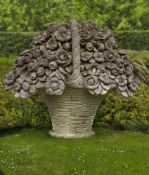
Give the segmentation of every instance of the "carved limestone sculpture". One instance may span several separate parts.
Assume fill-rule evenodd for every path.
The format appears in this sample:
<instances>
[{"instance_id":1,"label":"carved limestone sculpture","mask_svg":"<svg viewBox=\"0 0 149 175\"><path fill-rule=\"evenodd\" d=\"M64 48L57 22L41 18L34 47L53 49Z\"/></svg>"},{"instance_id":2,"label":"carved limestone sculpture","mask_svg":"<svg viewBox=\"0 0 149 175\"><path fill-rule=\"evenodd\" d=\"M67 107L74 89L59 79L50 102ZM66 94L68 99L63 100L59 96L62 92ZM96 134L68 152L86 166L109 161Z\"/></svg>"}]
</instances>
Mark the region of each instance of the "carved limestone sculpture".
<instances>
[{"instance_id":1,"label":"carved limestone sculpture","mask_svg":"<svg viewBox=\"0 0 149 175\"><path fill-rule=\"evenodd\" d=\"M111 30L107 29L102 29L95 24L90 22L84 22L80 23L75 20L71 20L71 22L66 24L61 24L51 23L47 29L34 38L29 48L20 54L15 63L13 70L5 76L5 89L6 91L14 89L16 97L27 98L32 94L39 93L43 98L49 109L51 116L52 124L53 128L50 132L51 136L68 138L87 137L93 134L92 125L96 111L102 100L104 95L108 93L112 89L117 91L121 95L125 97L129 97L138 90L140 82L136 75L136 69L127 56L125 51L119 48L117 43Z\"/></svg>"}]
</instances>

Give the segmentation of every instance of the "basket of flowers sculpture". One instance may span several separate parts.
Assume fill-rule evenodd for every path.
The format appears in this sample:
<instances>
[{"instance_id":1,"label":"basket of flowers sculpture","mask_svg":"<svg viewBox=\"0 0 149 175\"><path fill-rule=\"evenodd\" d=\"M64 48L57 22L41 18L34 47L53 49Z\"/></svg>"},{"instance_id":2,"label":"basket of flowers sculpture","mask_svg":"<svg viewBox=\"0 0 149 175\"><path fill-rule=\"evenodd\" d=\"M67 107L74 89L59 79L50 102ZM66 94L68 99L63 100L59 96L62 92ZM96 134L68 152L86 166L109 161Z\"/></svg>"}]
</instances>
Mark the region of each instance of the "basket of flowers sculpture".
<instances>
[{"instance_id":1,"label":"basket of flowers sculpture","mask_svg":"<svg viewBox=\"0 0 149 175\"><path fill-rule=\"evenodd\" d=\"M92 22L84 22L80 23L72 19L70 23L62 24L51 23L48 28L36 36L33 40L29 48L19 55L11 72L5 76L5 89L6 91L14 89L16 97L26 98L33 94L39 93L42 97L48 107L50 113L52 124L52 131L50 131L50 135L57 137L72 138L83 137L87 137L93 134L92 125L96 111L100 104L105 94L106 94L111 90L116 90L121 95L125 97L129 97L138 90L140 82L137 78L135 68L127 56L125 51L119 48L111 30L107 29L102 29Z\"/></svg>"}]
</instances>

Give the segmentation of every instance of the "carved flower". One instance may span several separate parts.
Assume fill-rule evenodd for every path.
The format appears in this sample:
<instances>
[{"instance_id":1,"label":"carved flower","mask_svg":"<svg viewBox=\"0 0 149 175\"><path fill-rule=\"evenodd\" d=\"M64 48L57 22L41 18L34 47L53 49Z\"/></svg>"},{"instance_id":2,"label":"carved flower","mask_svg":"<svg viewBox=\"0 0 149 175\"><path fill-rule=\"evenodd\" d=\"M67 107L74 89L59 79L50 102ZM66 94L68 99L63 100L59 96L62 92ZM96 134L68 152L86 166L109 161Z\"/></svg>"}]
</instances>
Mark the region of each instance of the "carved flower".
<instances>
[{"instance_id":1,"label":"carved flower","mask_svg":"<svg viewBox=\"0 0 149 175\"><path fill-rule=\"evenodd\" d=\"M34 61L28 64L27 67L29 72L36 71L37 71L37 70L39 66L38 62L35 60Z\"/></svg>"},{"instance_id":2,"label":"carved flower","mask_svg":"<svg viewBox=\"0 0 149 175\"><path fill-rule=\"evenodd\" d=\"M58 66L56 62L55 61L51 61L49 64L49 68L52 70L58 69L57 68Z\"/></svg>"},{"instance_id":3,"label":"carved flower","mask_svg":"<svg viewBox=\"0 0 149 175\"><path fill-rule=\"evenodd\" d=\"M54 35L58 41L65 42L65 41L69 41L71 38L71 31L68 29L67 29L63 26L59 28L54 34Z\"/></svg>"},{"instance_id":4,"label":"carved flower","mask_svg":"<svg viewBox=\"0 0 149 175\"><path fill-rule=\"evenodd\" d=\"M80 34L81 42L83 42L83 43L91 40L92 36L92 32L84 28L83 27Z\"/></svg>"},{"instance_id":5,"label":"carved flower","mask_svg":"<svg viewBox=\"0 0 149 175\"><path fill-rule=\"evenodd\" d=\"M15 80L15 75L12 73L8 74L5 76L5 83L8 85L13 84L13 83Z\"/></svg>"},{"instance_id":6,"label":"carved flower","mask_svg":"<svg viewBox=\"0 0 149 175\"><path fill-rule=\"evenodd\" d=\"M51 61L52 61L56 60L56 56L55 52L53 52L49 50L48 50L44 53L43 57L48 60Z\"/></svg>"},{"instance_id":7,"label":"carved flower","mask_svg":"<svg viewBox=\"0 0 149 175\"><path fill-rule=\"evenodd\" d=\"M109 69L110 70L118 68L116 67L118 66L114 63L110 62L106 62L105 66L107 66L105 67Z\"/></svg>"},{"instance_id":8,"label":"carved flower","mask_svg":"<svg viewBox=\"0 0 149 175\"><path fill-rule=\"evenodd\" d=\"M86 70L87 70L88 74L93 75L98 75L100 72L100 65L96 63L91 63L93 64L86 64L84 65Z\"/></svg>"},{"instance_id":9,"label":"carved flower","mask_svg":"<svg viewBox=\"0 0 149 175\"><path fill-rule=\"evenodd\" d=\"M120 55L126 55L126 51L124 49L120 49L120 48L115 51Z\"/></svg>"},{"instance_id":10,"label":"carved flower","mask_svg":"<svg viewBox=\"0 0 149 175\"><path fill-rule=\"evenodd\" d=\"M53 37L49 39L46 43L46 48L52 50L53 50L57 49L58 45L57 41L56 41L55 37Z\"/></svg>"},{"instance_id":11,"label":"carved flower","mask_svg":"<svg viewBox=\"0 0 149 175\"><path fill-rule=\"evenodd\" d=\"M14 90L17 92L19 92L20 91L22 86L21 85L19 82L15 82L14 86Z\"/></svg>"},{"instance_id":12,"label":"carved flower","mask_svg":"<svg viewBox=\"0 0 149 175\"><path fill-rule=\"evenodd\" d=\"M20 56L24 64L25 63L26 64L31 62L32 60L32 55L29 50L26 50L20 54Z\"/></svg>"},{"instance_id":13,"label":"carved flower","mask_svg":"<svg viewBox=\"0 0 149 175\"><path fill-rule=\"evenodd\" d=\"M37 71L37 75L40 77L44 75L45 74L45 70L44 67L40 66Z\"/></svg>"},{"instance_id":14,"label":"carved flower","mask_svg":"<svg viewBox=\"0 0 149 175\"><path fill-rule=\"evenodd\" d=\"M130 65L126 66L125 71L126 75L130 75L133 74L134 68L132 64L128 64Z\"/></svg>"},{"instance_id":15,"label":"carved flower","mask_svg":"<svg viewBox=\"0 0 149 175\"><path fill-rule=\"evenodd\" d=\"M108 84L113 83L113 77L110 73L110 72L105 70L105 71L100 73L99 78L104 84Z\"/></svg>"},{"instance_id":16,"label":"carved flower","mask_svg":"<svg viewBox=\"0 0 149 175\"><path fill-rule=\"evenodd\" d=\"M86 77L85 80L85 85L87 89L88 87L89 92L92 94L97 94L95 95L100 94L101 90L101 86L99 82L97 77L92 75L90 75Z\"/></svg>"},{"instance_id":17,"label":"carved flower","mask_svg":"<svg viewBox=\"0 0 149 175\"><path fill-rule=\"evenodd\" d=\"M27 82L23 82L22 85L22 89L26 92L28 92L30 88L30 84Z\"/></svg>"},{"instance_id":18,"label":"carved flower","mask_svg":"<svg viewBox=\"0 0 149 175\"><path fill-rule=\"evenodd\" d=\"M49 78L46 83L46 92L51 95L61 95L63 92L65 88L65 84L64 84L63 80L56 76L52 76L54 77Z\"/></svg>"},{"instance_id":19,"label":"carved flower","mask_svg":"<svg viewBox=\"0 0 149 175\"><path fill-rule=\"evenodd\" d=\"M118 47L117 43L114 37L113 36L109 38L105 43L106 50L107 49L113 49Z\"/></svg>"},{"instance_id":20,"label":"carved flower","mask_svg":"<svg viewBox=\"0 0 149 175\"><path fill-rule=\"evenodd\" d=\"M33 53L33 57L36 58L40 57L42 54L42 53L39 47L35 47L32 52Z\"/></svg>"},{"instance_id":21,"label":"carved flower","mask_svg":"<svg viewBox=\"0 0 149 175\"><path fill-rule=\"evenodd\" d=\"M90 59L92 59L90 58L94 55L93 54L92 52L85 51L81 53L81 60L84 61L88 61Z\"/></svg>"},{"instance_id":22,"label":"carved flower","mask_svg":"<svg viewBox=\"0 0 149 175\"><path fill-rule=\"evenodd\" d=\"M120 75L116 76L115 82L120 86L124 86L127 85L127 80L126 75L122 74L124 75Z\"/></svg>"},{"instance_id":23,"label":"carved flower","mask_svg":"<svg viewBox=\"0 0 149 175\"><path fill-rule=\"evenodd\" d=\"M140 81L134 76L133 75L128 78L128 82L129 84L128 85L131 90L135 92L138 90L139 90Z\"/></svg>"},{"instance_id":24,"label":"carved flower","mask_svg":"<svg viewBox=\"0 0 149 175\"><path fill-rule=\"evenodd\" d=\"M85 80L85 86L89 89L96 89L98 87L99 83L98 78L95 76L90 75L86 77Z\"/></svg>"},{"instance_id":25,"label":"carved flower","mask_svg":"<svg viewBox=\"0 0 149 175\"><path fill-rule=\"evenodd\" d=\"M64 44L63 42L63 48L68 51L72 50L71 49L71 44L69 42L65 42Z\"/></svg>"},{"instance_id":26,"label":"carved flower","mask_svg":"<svg viewBox=\"0 0 149 175\"><path fill-rule=\"evenodd\" d=\"M72 60L72 56L71 56L69 52L68 54L68 52L64 50L59 50L61 51L57 52L56 57L56 62L61 65L66 66L70 64L71 64Z\"/></svg>"},{"instance_id":27,"label":"carved flower","mask_svg":"<svg viewBox=\"0 0 149 175\"><path fill-rule=\"evenodd\" d=\"M101 63L105 61L105 60L104 56L102 52L95 52L93 56L94 56L95 60L99 63Z\"/></svg>"},{"instance_id":28,"label":"carved flower","mask_svg":"<svg viewBox=\"0 0 149 175\"><path fill-rule=\"evenodd\" d=\"M95 23L91 22L86 22L85 24L84 22L84 27L86 27L89 31L98 30L100 29Z\"/></svg>"},{"instance_id":29,"label":"carved flower","mask_svg":"<svg viewBox=\"0 0 149 175\"><path fill-rule=\"evenodd\" d=\"M86 45L86 50L88 51L92 51L94 48L93 44L90 42L89 41Z\"/></svg>"},{"instance_id":30,"label":"carved flower","mask_svg":"<svg viewBox=\"0 0 149 175\"><path fill-rule=\"evenodd\" d=\"M41 65L44 67L48 67L49 65L49 61L47 59L43 59L42 57L41 61Z\"/></svg>"},{"instance_id":31,"label":"carved flower","mask_svg":"<svg viewBox=\"0 0 149 175\"><path fill-rule=\"evenodd\" d=\"M94 34L94 39L97 40L104 40L108 38L112 33L111 34L111 30L109 30L103 29L99 31Z\"/></svg>"},{"instance_id":32,"label":"carved flower","mask_svg":"<svg viewBox=\"0 0 149 175\"><path fill-rule=\"evenodd\" d=\"M98 49L99 51L103 51L105 49L105 45L102 43L98 43Z\"/></svg>"},{"instance_id":33,"label":"carved flower","mask_svg":"<svg viewBox=\"0 0 149 175\"><path fill-rule=\"evenodd\" d=\"M44 82L46 81L47 77L48 76L44 75L40 77L39 76L39 81Z\"/></svg>"},{"instance_id":34,"label":"carved flower","mask_svg":"<svg viewBox=\"0 0 149 175\"><path fill-rule=\"evenodd\" d=\"M107 61L114 62L116 59L116 54L115 56L114 52L110 51L106 51L105 50L104 55Z\"/></svg>"},{"instance_id":35,"label":"carved flower","mask_svg":"<svg viewBox=\"0 0 149 175\"><path fill-rule=\"evenodd\" d=\"M36 80L37 78L37 73L36 72L32 72L29 74L31 78L31 80Z\"/></svg>"},{"instance_id":36,"label":"carved flower","mask_svg":"<svg viewBox=\"0 0 149 175\"><path fill-rule=\"evenodd\" d=\"M31 42L35 45L40 45L41 44L49 38L50 36L49 32L46 30L45 30L38 35L39 36L34 37L33 42Z\"/></svg>"},{"instance_id":37,"label":"carved flower","mask_svg":"<svg viewBox=\"0 0 149 175\"><path fill-rule=\"evenodd\" d=\"M21 67L24 66L25 63L24 62L21 56L19 56L15 62L17 67Z\"/></svg>"},{"instance_id":38,"label":"carved flower","mask_svg":"<svg viewBox=\"0 0 149 175\"><path fill-rule=\"evenodd\" d=\"M48 27L48 31L52 33L56 31L58 29L59 25L55 23L50 23Z\"/></svg>"}]
</instances>

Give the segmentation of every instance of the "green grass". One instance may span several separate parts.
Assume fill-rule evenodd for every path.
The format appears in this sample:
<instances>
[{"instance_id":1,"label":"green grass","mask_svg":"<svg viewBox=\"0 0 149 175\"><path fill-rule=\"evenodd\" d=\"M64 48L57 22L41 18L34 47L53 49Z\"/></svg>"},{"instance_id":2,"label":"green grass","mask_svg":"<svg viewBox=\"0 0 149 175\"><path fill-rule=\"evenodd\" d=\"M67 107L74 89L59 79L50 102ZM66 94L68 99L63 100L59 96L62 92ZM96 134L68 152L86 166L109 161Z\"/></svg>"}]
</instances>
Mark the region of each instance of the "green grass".
<instances>
[{"instance_id":1,"label":"green grass","mask_svg":"<svg viewBox=\"0 0 149 175\"><path fill-rule=\"evenodd\" d=\"M148 175L149 171L149 135L137 132L124 132L105 130L96 130L96 135L90 138L80 139L75 140L71 139L68 140L51 138L48 134L47 130L24 129L18 132L10 133L3 135L1 133L0 142L0 162L1 170L7 175Z\"/></svg>"}]
</instances>

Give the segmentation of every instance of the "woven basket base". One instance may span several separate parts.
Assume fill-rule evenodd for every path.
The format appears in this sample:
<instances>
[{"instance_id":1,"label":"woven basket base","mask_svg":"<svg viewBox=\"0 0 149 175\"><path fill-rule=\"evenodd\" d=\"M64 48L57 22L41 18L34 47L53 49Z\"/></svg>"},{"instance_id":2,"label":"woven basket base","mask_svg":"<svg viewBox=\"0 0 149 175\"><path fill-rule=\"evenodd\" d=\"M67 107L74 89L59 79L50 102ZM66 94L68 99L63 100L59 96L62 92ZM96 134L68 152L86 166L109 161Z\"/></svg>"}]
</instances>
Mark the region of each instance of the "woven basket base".
<instances>
[{"instance_id":1,"label":"woven basket base","mask_svg":"<svg viewBox=\"0 0 149 175\"><path fill-rule=\"evenodd\" d=\"M67 139L72 138L85 138L93 136L95 133L94 131L82 133L78 133L74 134L70 133L58 133L52 130L50 132L49 130L49 135L53 137L60 138L67 138L65 139L69 138Z\"/></svg>"},{"instance_id":2,"label":"woven basket base","mask_svg":"<svg viewBox=\"0 0 149 175\"><path fill-rule=\"evenodd\" d=\"M94 133L92 130L92 126L95 114L103 98L103 96L94 96L90 94L89 93L86 89L80 89L67 87L63 93L62 95L58 96L55 95L51 96L46 94L45 89L40 89L40 93L43 97L44 100L48 107L51 118L52 124L52 131L49 132L50 135L54 137L65 138L77 138L88 137L94 135Z\"/></svg>"}]
</instances>

